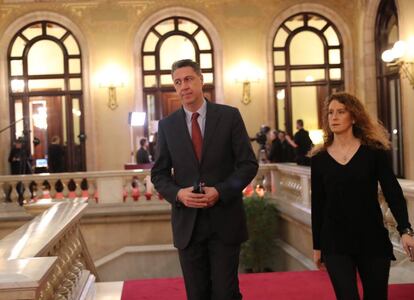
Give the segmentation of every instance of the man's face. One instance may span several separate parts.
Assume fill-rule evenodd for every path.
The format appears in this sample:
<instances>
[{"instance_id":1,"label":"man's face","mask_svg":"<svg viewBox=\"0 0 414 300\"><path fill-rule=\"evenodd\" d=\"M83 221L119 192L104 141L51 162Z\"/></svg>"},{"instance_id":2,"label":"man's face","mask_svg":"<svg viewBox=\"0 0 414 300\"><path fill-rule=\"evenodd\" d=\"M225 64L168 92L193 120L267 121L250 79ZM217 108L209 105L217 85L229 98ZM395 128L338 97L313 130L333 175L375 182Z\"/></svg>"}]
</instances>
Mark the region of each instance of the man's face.
<instances>
[{"instance_id":1,"label":"man's face","mask_svg":"<svg viewBox=\"0 0 414 300\"><path fill-rule=\"evenodd\" d=\"M202 89L203 85L203 77L195 72L192 67L187 66L178 69L174 71L173 76L172 74L175 89L181 100L184 106L193 105L199 103L201 104L203 100L203 93Z\"/></svg>"}]
</instances>

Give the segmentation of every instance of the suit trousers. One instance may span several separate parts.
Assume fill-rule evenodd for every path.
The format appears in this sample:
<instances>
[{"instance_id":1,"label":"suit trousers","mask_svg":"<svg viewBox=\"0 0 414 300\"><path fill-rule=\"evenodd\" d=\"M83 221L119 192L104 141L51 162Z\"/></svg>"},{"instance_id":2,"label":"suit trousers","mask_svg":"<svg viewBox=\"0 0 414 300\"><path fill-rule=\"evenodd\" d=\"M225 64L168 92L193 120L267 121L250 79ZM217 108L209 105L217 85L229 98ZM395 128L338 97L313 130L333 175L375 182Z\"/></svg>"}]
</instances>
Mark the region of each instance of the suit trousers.
<instances>
[{"instance_id":1,"label":"suit trousers","mask_svg":"<svg viewBox=\"0 0 414 300\"><path fill-rule=\"evenodd\" d=\"M196 222L189 245L186 248L178 250L182 270L185 282L185 286L188 300L238 300L242 298L239 288L238 271L240 248L240 244L232 245L225 244L218 238L217 234L212 228L210 218L209 209L198 209Z\"/></svg>"},{"instance_id":2,"label":"suit trousers","mask_svg":"<svg viewBox=\"0 0 414 300\"><path fill-rule=\"evenodd\" d=\"M360 299L357 286L357 270L363 286L363 300L386 300L388 291L388 282L390 266L390 260L387 256L353 255L342 255L331 254L323 256L323 258L338 300L358 300Z\"/></svg>"}]
</instances>

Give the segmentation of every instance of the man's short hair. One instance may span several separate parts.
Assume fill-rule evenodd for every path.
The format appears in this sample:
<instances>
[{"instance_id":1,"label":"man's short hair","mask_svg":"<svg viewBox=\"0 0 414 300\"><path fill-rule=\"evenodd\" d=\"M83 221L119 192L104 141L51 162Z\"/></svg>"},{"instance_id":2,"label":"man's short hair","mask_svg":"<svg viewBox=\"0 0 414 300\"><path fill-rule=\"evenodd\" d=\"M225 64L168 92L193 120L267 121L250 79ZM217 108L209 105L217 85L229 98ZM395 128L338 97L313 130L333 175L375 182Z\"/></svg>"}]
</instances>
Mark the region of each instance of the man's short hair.
<instances>
[{"instance_id":1,"label":"man's short hair","mask_svg":"<svg viewBox=\"0 0 414 300\"><path fill-rule=\"evenodd\" d=\"M177 69L185 67L190 67L199 75L201 75L201 69L199 64L190 59L182 59L184 60L179 60L174 62L172 66L171 75L173 75L173 74Z\"/></svg>"},{"instance_id":2,"label":"man's short hair","mask_svg":"<svg viewBox=\"0 0 414 300\"><path fill-rule=\"evenodd\" d=\"M299 126L303 127L304 125L304 121L302 119L298 119L296 122Z\"/></svg>"},{"instance_id":3,"label":"man's short hair","mask_svg":"<svg viewBox=\"0 0 414 300\"><path fill-rule=\"evenodd\" d=\"M141 138L143 139L140 139L140 145L142 148L145 144L147 140L145 138Z\"/></svg>"}]
</instances>

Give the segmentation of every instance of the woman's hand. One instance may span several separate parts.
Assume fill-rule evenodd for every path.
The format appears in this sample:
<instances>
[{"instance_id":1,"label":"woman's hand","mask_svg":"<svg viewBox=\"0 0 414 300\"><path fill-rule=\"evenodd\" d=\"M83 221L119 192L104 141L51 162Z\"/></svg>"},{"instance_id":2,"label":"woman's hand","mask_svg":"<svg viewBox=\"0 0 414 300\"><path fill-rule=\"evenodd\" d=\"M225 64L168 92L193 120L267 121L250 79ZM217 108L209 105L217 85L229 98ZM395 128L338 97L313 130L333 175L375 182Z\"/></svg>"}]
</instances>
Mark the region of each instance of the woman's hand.
<instances>
[{"instance_id":1,"label":"woman's hand","mask_svg":"<svg viewBox=\"0 0 414 300\"><path fill-rule=\"evenodd\" d=\"M414 237L409 235L410 234L403 234L401 238L401 242L403 247L407 254L410 258L410 260L414 262Z\"/></svg>"},{"instance_id":2,"label":"woman's hand","mask_svg":"<svg viewBox=\"0 0 414 300\"><path fill-rule=\"evenodd\" d=\"M321 251L319 250L313 250L313 259L315 264L318 269L324 271L326 270L325 265L325 264L321 262Z\"/></svg>"}]
</instances>

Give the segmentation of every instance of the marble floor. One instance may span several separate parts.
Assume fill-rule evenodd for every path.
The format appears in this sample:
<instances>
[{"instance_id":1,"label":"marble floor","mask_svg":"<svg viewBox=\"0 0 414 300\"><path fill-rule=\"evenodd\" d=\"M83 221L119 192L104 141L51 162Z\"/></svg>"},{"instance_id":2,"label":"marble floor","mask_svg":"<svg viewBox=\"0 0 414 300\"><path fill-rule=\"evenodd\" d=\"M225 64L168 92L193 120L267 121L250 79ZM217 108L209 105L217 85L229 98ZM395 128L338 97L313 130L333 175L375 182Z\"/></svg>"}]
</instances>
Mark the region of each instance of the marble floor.
<instances>
[{"instance_id":1,"label":"marble floor","mask_svg":"<svg viewBox=\"0 0 414 300\"><path fill-rule=\"evenodd\" d=\"M121 299L123 283L122 281L117 281L119 282L100 282L96 283L96 291L95 300L119 300Z\"/></svg>"}]
</instances>

